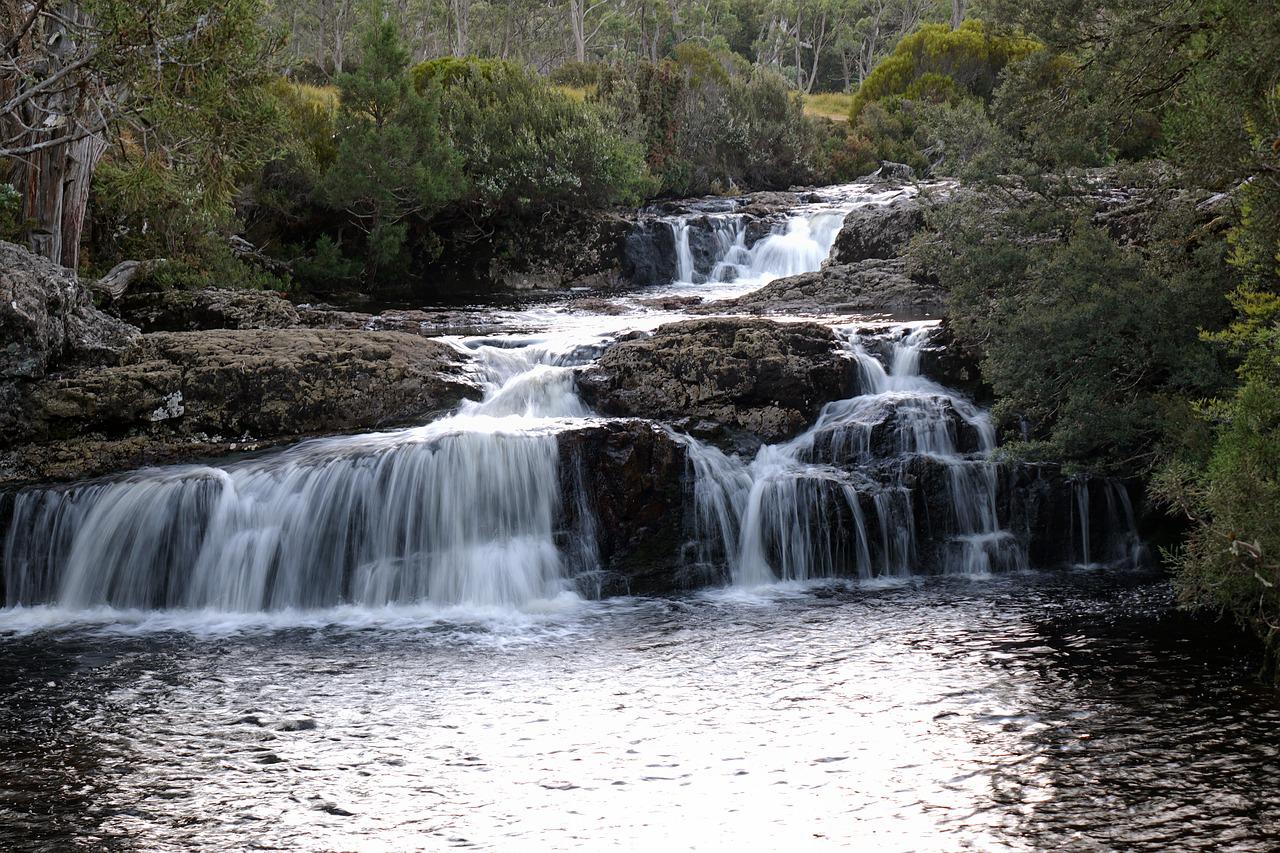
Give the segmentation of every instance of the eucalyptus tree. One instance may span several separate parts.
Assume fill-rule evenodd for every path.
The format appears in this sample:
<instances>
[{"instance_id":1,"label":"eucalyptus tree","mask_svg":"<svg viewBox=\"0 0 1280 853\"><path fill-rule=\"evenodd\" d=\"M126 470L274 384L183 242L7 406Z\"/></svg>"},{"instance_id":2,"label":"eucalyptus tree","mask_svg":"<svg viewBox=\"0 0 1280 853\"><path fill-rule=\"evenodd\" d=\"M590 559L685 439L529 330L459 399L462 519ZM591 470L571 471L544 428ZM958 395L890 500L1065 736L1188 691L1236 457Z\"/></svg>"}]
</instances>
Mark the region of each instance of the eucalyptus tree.
<instances>
[{"instance_id":1,"label":"eucalyptus tree","mask_svg":"<svg viewBox=\"0 0 1280 853\"><path fill-rule=\"evenodd\" d=\"M236 121L256 122L261 111L239 99L270 70L275 45L258 29L259 0L228 0L218 3L189 0L0 0L0 172L20 195L19 217L28 227L31 249L71 268L77 267L91 181L110 144L121 144L130 156L202 164L197 196L228 194L233 187L228 161L245 150L246 136L229 132Z\"/></svg>"}]
</instances>

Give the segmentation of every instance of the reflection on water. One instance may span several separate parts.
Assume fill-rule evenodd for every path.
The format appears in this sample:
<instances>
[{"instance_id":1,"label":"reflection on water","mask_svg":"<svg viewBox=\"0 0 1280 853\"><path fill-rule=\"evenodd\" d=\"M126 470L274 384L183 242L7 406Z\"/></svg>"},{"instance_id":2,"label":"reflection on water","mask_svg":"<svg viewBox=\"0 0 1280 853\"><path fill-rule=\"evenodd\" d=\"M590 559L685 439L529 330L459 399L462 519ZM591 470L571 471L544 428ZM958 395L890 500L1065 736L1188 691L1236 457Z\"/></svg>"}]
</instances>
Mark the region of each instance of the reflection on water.
<instances>
[{"instance_id":1,"label":"reflection on water","mask_svg":"<svg viewBox=\"0 0 1280 853\"><path fill-rule=\"evenodd\" d=\"M177 850L284 849L839 849L913 850L1274 849L1280 842L1280 708L1232 644L1173 613L1167 586L1154 578L1093 573L853 587L780 587L761 592L724 591L683 598L560 603L535 613L475 614L412 612L280 616L276 625L202 625L201 635L128 622L29 631L0 640L0 824L8 849Z\"/></svg>"}]
</instances>

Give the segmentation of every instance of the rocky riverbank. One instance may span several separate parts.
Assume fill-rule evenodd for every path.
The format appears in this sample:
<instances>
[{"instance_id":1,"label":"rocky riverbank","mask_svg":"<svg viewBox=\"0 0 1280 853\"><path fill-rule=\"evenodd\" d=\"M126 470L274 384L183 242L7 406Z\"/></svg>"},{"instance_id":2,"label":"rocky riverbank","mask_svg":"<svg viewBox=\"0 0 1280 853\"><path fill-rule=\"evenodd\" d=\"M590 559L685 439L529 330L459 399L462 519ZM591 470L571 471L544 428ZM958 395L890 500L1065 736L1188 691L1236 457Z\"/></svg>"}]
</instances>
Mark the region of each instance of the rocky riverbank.
<instances>
[{"instance_id":1,"label":"rocky riverbank","mask_svg":"<svg viewBox=\"0 0 1280 853\"><path fill-rule=\"evenodd\" d=\"M72 274L13 245L0 243L0 330L7 341L0 379L0 444L0 484L86 478L142 466L235 454L315 435L373 429L420 422L453 409L464 398L479 396L478 386L467 375L467 358L453 347L403 331L298 328L296 308L280 298L260 293L229 293L204 301L198 331L145 332L94 307L84 286Z\"/></svg>"}]
</instances>

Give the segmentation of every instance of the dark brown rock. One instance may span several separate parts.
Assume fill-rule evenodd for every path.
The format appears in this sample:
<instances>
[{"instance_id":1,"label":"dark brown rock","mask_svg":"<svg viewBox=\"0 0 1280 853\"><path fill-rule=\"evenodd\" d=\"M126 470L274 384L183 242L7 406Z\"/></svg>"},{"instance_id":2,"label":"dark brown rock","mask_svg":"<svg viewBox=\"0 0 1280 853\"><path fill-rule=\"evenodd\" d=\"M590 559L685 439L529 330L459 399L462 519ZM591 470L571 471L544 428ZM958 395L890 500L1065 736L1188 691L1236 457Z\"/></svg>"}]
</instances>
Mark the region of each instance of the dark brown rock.
<instances>
[{"instance_id":1,"label":"dark brown rock","mask_svg":"<svg viewBox=\"0 0 1280 853\"><path fill-rule=\"evenodd\" d=\"M685 321L661 327L651 337L619 343L607 350L597 363L579 374L579 388L585 399L603 413L670 421L689 418L714 421L729 430L746 432L766 441L778 441L795 435L811 423L824 402L850 396L854 375L831 330L814 323L780 323L757 319L719 318Z\"/></svg>"},{"instance_id":2,"label":"dark brown rock","mask_svg":"<svg viewBox=\"0 0 1280 853\"><path fill-rule=\"evenodd\" d=\"M478 396L478 387L464 375L464 357L448 345L401 333L289 329L158 333L145 336L134 358L120 364L64 371L27 386L20 398L22 415L1 436L13 448L0 456L0 482L86 476L138 465L210 456L309 435L372 429L425 421L455 407L462 398Z\"/></svg>"},{"instance_id":3,"label":"dark brown rock","mask_svg":"<svg viewBox=\"0 0 1280 853\"><path fill-rule=\"evenodd\" d=\"M118 303L121 316L145 331L187 331L209 329L276 329L299 325L298 312L290 302L274 292L259 290L207 288L199 290L176 290L127 293Z\"/></svg>"},{"instance_id":4,"label":"dark brown rock","mask_svg":"<svg viewBox=\"0 0 1280 853\"><path fill-rule=\"evenodd\" d=\"M898 257L912 237L924 224L924 203L917 197L904 195L887 203L858 208L848 214L833 246L830 263L848 265L871 259L888 259Z\"/></svg>"},{"instance_id":5,"label":"dark brown rock","mask_svg":"<svg viewBox=\"0 0 1280 853\"><path fill-rule=\"evenodd\" d=\"M629 594L670 591L700 585L702 577L685 577L677 567L684 529L686 449L662 428L641 420L605 422L560 433L561 474L570 528L580 527L579 508L585 506L592 508L593 529L603 574L593 579L599 587L587 592L603 594Z\"/></svg>"},{"instance_id":6,"label":"dark brown rock","mask_svg":"<svg viewBox=\"0 0 1280 853\"><path fill-rule=\"evenodd\" d=\"M818 271L778 279L759 289L736 298L708 303L695 310L707 313L795 314L887 314L902 319L924 319L939 316L945 311L945 294L937 284L909 275L903 260L870 259L854 264L831 264Z\"/></svg>"}]
</instances>

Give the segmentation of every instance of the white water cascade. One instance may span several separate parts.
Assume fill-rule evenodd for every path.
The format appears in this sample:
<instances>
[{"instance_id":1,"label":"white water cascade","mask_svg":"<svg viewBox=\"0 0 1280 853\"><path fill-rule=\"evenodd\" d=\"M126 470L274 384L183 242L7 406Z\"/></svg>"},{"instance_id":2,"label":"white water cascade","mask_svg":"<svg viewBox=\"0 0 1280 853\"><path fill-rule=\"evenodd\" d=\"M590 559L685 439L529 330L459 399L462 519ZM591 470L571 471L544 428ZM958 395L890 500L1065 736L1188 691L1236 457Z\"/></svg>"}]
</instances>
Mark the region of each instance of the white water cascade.
<instances>
[{"instance_id":1,"label":"white water cascade","mask_svg":"<svg viewBox=\"0 0 1280 853\"><path fill-rule=\"evenodd\" d=\"M1000 528L996 504L997 468L990 460L996 436L986 412L919 374L920 353L930 329L923 327L904 333L894 342L888 371L855 335L849 342L849 351L860 377L861 395L827 404L811 429L787 443L762 447L749 463L687 438L695 479L695 561L707 564L724 559L736 584L755 585L852 573L859 577L911 575L921 559L915 514L918 497L908 483L932 479L947 503L947 518L931 519L933 537L941 536L943 568L950 572L974 574L1026 566L1025 550L1015 536Z\"/></svg>"},{"instance_id":2,"label":"white water cascade","mask_svg":"<svg viewBox=\"0 0 1280 853\"><path fill-rule=\"evenodd\" d=\"M537 341L520 347L473 346L487 390L482 401L464 403L456 415L418 429L309 441L291 449L223 467L181 466L142 470L121 478L60 488L24 490L18 494L2 555L8 605L54 602L64 607L199 608L240 612L286 608L320 608L347 602L370 607L417 602L512 607L568 591L576 554L563 552L556 539L562 499L556 432L588 413L574 391L571 367L582 355L576 346L558 349ZM592 543L579 537L579 550L589 554Z\"/></svg>"},{"instance_id":3,"label":"white water cascade","mask_svg":"<svg viewBox=\"0 0 1280 853\"><path fill-rule=\"evenodd\" d=\"M0 544L4 600L8 607L187 609L237 613L352 606L368 608L420 603L511 608L581 592L598 569L594 514L561 458L560 433L599 423L575 388L574 368L591 362L614 339L684 317L626 299L613 310L586 313L566 303L509 313L510 325L538 330L450 341L466 351L485 393L446 418L410 429L307 441L289 449L231 463L154 468L89 483L23 489L10 497L9 521ZM762 447L749 462L681 434L691 468L690 535L682 560L697 567L727 567L731 580L746 585L837 576L898 577L935 569L976 574L1026 565L1024 542L999 526L994 432L985 411L919 374L928 327L901 326L869 337L844 329L850 368L859 374L861 395L828 404L812 428L789 443ZM646 292L715 298L748 292L778 277L818 269L827 257L848 211L910 190L875 193L852 186L831 189L749 245L746 216L722 212L674 218L678 281ZM1076 522L1086 562L1091 559L1087 494ZM1132 530L1132 511L1120 489L1106 498ZM693 229L702 229L698 253L690 245ZM884 364L872 351L889 347Z\"/></svg>"}]
</instances>

